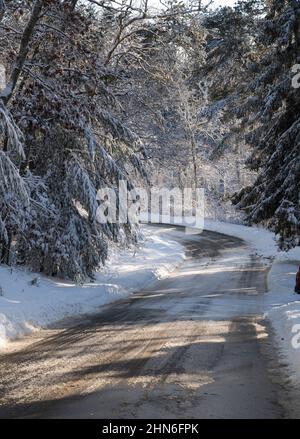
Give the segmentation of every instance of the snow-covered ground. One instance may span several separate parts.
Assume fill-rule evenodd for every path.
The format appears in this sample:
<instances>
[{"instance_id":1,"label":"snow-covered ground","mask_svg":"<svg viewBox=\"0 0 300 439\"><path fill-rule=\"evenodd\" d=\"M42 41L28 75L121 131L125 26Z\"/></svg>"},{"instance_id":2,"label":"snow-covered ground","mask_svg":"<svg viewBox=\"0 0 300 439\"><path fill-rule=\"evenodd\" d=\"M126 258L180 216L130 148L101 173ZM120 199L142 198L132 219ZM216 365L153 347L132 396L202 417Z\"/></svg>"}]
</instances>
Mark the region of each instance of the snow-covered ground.
<instances>
[{"instance_id":1,"label":"snow-covered ground","mask_svg":"<svg viewBox=\"0 0 300 439\"><path fill-rule=\"evenodd\" d=\"M164 277L184 260L184 248L178 243L166 236L166 228L147 227L144 231L146 242L137 252L133 249L124 251L120 254L116 251L111 256L104 271L98 273L94 282L80 285L65 281L38 275L27 271L0 266L0 348L4 346L9 340L39 328L66 317L96 311L100 306L121 298L135 291L139 290L155 279Z\"/></svg>"},{"instance_id":2,"label":"snow-covered ground","mask_svg":"<svg viewBox=\"0 0 300 439\"><path fill-rule=\"evenodd\" d=\"M289 371L289 376L295 386L300 390L300 296L293 294L295 283L295 275L300 263L292 260L288 262L275 261L269 275L269 310L266 315L270 320L275 331L275 333L280 349L281 358L284 363L288 365Z\"/></svg>"}]
</instances>

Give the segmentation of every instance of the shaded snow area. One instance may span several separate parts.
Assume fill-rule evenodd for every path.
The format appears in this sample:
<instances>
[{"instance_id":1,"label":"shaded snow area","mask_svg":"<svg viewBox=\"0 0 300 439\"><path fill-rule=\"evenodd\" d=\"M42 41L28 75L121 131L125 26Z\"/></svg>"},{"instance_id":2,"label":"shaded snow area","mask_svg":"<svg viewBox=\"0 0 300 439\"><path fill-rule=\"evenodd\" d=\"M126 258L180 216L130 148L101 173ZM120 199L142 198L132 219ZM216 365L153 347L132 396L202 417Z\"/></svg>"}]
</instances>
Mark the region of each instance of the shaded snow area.
<instances>
[{"instance_id":1,"label":"shaded snow area","mask_svg":"<svg viewBox=\"0 0 300 439\"><path fill-rule=\"evenodd\" d=\"M184 258L184 248L178 243L171 240L167 234L167 229L147 226L144 231L145 243L138 249L131 249L124 251L120 254L117 249L111 255L105 269L96 274L95 281L79 285L66 281L37 275L27 271L0 266L0 348L4 346L9 340L69 316L74 316L79 314L96 312L99 307L108 303L126 296L144 287L155 279L165 277L181 263Z\"/></svg>"}]
</instances>

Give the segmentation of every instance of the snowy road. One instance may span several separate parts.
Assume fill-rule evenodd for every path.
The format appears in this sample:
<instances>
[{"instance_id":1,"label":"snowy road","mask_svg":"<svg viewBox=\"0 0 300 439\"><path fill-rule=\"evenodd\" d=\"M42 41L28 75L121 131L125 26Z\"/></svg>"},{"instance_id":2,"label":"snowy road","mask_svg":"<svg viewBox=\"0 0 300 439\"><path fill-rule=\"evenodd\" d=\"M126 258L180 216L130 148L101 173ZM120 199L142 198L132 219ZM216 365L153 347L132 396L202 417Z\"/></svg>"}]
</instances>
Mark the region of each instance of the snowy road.
<instances>
[{"instance_id":1,"label":"snowy road","mask_svg":"<svg viewBox=\"0 0 300 439\"><path fill-rule=\"evenodd\" d=\"M187 249L187 259L169 278L154 282L150 288L103 308L97 315L79 319L66 327L66 322L30 336L14 345L11 351L0 357L0 417L141 418L277 418L289 415L278 402L287 398L286 385L278 373L276 360L272 355L270 339L262 317L265 298L267 268L249 249L244 242L236 238L209 232L199 235L186 235L181 230L170 227L170 235L184 244Z\"/></svg>"}]
</instances>

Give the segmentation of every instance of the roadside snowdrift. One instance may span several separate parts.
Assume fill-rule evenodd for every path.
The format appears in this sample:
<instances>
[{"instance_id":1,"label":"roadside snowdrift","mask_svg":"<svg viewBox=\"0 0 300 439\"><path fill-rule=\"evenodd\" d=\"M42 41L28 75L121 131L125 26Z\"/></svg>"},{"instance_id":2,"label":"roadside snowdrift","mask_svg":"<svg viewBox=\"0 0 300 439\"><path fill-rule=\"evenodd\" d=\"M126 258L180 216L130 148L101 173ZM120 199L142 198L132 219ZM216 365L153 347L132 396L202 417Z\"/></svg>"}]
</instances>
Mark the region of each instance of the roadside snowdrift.
<instances>
[{"instance_id":1,"label":"roadside snowdrift","mask_svg":"<svg viewBox=\"0 0 300 439\"><path fill-rule=\"evenodd\" d=\"M300 392L300 336L300 295L293 294L295 283L295 275L300 264L294 261L280 262L274 262L269 275L269 310L266 315L270 320L274 329L277 341L280 348L281 360L288 366L289 372L289 377Z\"/></svg>"},{"instance_id":2,"label":"roadside snowdrift","mask_svg":"<svg viewBox=\"0 0 300 439\"><path fill-rule=\"evenodd\" d=\"M66 317L97 311L98 307L126 296L134 291L139 290L155 279L164 277L178 265L184 258L184 248L178 243L171 240L167 233L167 229L147 226L144 231L146 242L137 252L133 249L119 253L112 254L106 266L105 270L98 273L95 281L79 285L69 282L37 275L28 271L0 266L0 348L12 339Z\"/></svg>"}]
</instances>

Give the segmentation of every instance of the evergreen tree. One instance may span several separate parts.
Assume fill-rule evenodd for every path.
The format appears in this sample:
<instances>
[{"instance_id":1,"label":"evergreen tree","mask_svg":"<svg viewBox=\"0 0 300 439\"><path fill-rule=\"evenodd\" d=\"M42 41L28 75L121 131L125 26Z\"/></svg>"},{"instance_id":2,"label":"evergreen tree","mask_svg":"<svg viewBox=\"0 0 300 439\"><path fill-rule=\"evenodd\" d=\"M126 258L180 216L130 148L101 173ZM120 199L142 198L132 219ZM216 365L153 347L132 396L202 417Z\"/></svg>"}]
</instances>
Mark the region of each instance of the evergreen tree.
<instances>
[{"instance_id":1,"label":"evergreen tree","mask_svg":"<svg viewBox=\"0 0 300 439\"><path fill-rule=\"evenodd\" d=\"M246 98L244 104L238 110L239 117L244 117L244 122L250 130L246 138L253 148L253 152L248 162L249 166L260 173L254 185L243 190L235 200L247 213L249 222L265 224L277 234L280 248L287 250L299 244L300 234L300 162L299 158L300 148L300 90L292 86L293 74L293 66L300 62L300 6L299 1L291 0L273 0L268 2L268 11L261 30L256 57L250 65L253 77L245 91Z\"/></svg>"}]
</instances>

